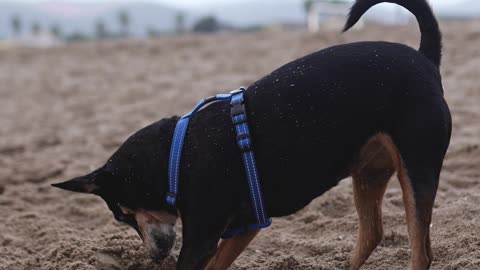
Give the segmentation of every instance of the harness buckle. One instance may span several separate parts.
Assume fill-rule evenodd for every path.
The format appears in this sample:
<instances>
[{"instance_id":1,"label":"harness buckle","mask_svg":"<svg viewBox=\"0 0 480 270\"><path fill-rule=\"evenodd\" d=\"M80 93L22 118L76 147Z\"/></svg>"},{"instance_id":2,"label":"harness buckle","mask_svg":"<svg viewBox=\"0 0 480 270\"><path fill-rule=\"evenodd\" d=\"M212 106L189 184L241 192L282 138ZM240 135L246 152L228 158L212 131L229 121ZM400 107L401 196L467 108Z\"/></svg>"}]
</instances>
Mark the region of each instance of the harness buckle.
<instances>
[{"instance_id":1,"label":"harness buckle","mask_svg":"<svg viewBox=\"0 0 480 270\"><path fill-rule=\"evenodd\" d=\"M245 114L245 105L242 103L236 103L231 105L231 116L234 117L243 114Z\"/></svg>"},{"instance_id":2,"label":"harness buckle","mask_svg":"<svg viewBox=\"0 0 480 270\"><path fill-rule=\"evenodd\" d=\"M173 193L169 192L167 192L165 202L163 206L164 210L174 215L177 215L177 210L176 203L177 195Z\"/></svg>"},{"instance_id":3,"label":"harness buckle","mask_svg":"<svg viewBox=\"0 0 480 270\"><path fill-rule=\"evenodd\" d=\"M253 148L249 145L247 146L240 146L240 151L242 154L246 153L254 151L253 150Z\"/></svg>"},{"instance_id":4,"label":"harness buckle","mask_svg":"<svg viewBox=\"0 0 480 270\"><path fill-rule=\"evenodd\" d=\"M169 192L167 192L166 195L166 200L167 204L172 205L170 206L175 206L176 202L177 195L173 193Z\"/></svg>"},{"instance_id":5,"label":"harness buckle","mask_svg":"<svg viewBox=\"0 0 480 270\"><path fill-rule=\"evenodd\" d=\"M214 101L218 99L217 98L216 96L210 96L204 99L205 104L206 103L209 103Z\"/></svg>"},{"instance_id":6,"label":"harness buckle","mask_svg":"<svg viewBox=\"0 0 480 270\"><path fill-rule=\"evenodd\" d=\"M243 87L241 87L238 89L237 89L230 91L230 94L234 95L242 92L245 91L245 87L241 86Z\"/></svg>"},{"instance_id":7,"label":"harness buckle","mask_svg":"<svg viewBox=\"0 0 480 270\"><path fill-rule=\"evenodd\" d=\"M237 136L237 140L240 140L238 141L245 139L250 139L251 137L249 133L242 133Z\"/></svg>"},{"instance_id":8,"label":"harness buckle","mask_svg":"<svg viewBox=\"0 0 480 270\"><path fill-rule=\"evenodd\" d=\"M253 147L250 138L251 138L249 133L241 133L243 134L239 134L236 139L237 139L237 144L242 154L243 153L249 152L253 151Z\"/></svg>"},{"instance_id":9,"label":"harness buckle","mask_svg":"<svg viewBox=\"0 0 480 270\"><path fill-rule=\"evenodd\" d=\"M233 124L237 126L242 124L247 123L247 118L245 114L238 114L240 115L233 116L232 119Z\"/></svg>"}]
</instances>

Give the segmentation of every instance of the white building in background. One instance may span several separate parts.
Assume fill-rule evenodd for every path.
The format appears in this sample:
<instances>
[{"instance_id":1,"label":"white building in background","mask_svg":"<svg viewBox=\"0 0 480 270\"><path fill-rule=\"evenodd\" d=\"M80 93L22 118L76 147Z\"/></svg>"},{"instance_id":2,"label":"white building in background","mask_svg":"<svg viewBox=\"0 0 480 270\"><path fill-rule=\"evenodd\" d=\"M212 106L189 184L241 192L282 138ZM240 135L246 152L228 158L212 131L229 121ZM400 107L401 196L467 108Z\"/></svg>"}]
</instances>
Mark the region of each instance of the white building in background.
<instances>
[{"instance_id":1,"label":"white building in background","mask_svg":"<svg viewBox=\"0 0 480 270\"><path fill-rule=\"evenodd\" d=\"M40 32L37 34L32 34L22 35L17 37L13 37L10 39L2 41L2 47L7 48L16 46L29 47L46 48L51 47L60 46L64 44L64 42L49 32Z\"/></svg>"},{"instance_id":2,"label":"white building in background","mask_svg":"<svg viewBox=\"0 0 480 270\"><path fill-rule=\"evenodd\" d=\"M342 29L351 7L353 1L345 0L315 0L312 5L307 15L307 24L309 32L317 32L324 29L331 30L337 30ZM384 24L407 24L412 18L412 16L400 6L393 4L389 4L383 3L369 10L366 15L361 18L354 27L354 29L361 29L364 25L365 20L373 21Z\"/></svg>"},{"instance_id":3,"label":"white building in background","mask_svg":"<svg viewBox=\"0 0 480 270\"><path fill-rule=\"evenodd\" d=\"M318 32L321 28L326 29L341 29L344 23L353 2L349 1L336 1L320 0L316 0L312 5L308 13L307 18L307 24L309 32ZM363 27L363 18L355 26L357 29Z\"/></svg>"}]
</instances>

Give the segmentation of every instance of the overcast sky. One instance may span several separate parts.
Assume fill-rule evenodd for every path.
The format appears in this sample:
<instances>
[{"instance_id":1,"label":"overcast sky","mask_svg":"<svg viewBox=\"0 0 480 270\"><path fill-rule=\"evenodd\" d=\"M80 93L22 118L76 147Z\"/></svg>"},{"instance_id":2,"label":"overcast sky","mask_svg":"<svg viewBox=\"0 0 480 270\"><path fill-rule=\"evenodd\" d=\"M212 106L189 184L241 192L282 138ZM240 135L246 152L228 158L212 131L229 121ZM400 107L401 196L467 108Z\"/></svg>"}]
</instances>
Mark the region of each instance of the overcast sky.
<instances>
[{"instance_id":1,"label":"overcast sky","mask_svg":"<svg viewBox=\"0 0 480 270\"><path fill-rule=\"evenodd\" d=\"M172 6L191 7L195 7L207 4L225 3L232 2L244 2L250 0L141 0L144 2L154 2L163 3ZM0 2L13 2L11 1L20 2L29 2L33 3L38 2L47 2L53 0L0 0ZM68 2L105 2L106 0L57 0L55 1ZM111 2L134 2L134 0L107 0ZM281 1L283 0L278 0Z\"/></svg>"},{"instance_id":2,"label":"overcast sky","mask_svg":"<svg viewBox=\"0 0 480 270\"><path fill-rule=\"evenodd\" d=\"M201 7L202 5L221 4L236 2L250 2L253 0L142 0L145 2L157 2L166 4L170 6L182 7L187 8L192 8ZM432 4L437 6L448 5L458 3L464 0L429 0ZM55 1L74 2L103 2L107 0L57 0ZM43 1L53 1L51 0L13 0L15 1L31 2L31 3ZM107 1L124 2L131 2L134 0L109 0ZM0 2L11 2L12 0L0 0ZM293 0L276 0L279 1L295 1ZM298 0L296 1L300 2L303 0Z\"/></svg>"}]
</instances>

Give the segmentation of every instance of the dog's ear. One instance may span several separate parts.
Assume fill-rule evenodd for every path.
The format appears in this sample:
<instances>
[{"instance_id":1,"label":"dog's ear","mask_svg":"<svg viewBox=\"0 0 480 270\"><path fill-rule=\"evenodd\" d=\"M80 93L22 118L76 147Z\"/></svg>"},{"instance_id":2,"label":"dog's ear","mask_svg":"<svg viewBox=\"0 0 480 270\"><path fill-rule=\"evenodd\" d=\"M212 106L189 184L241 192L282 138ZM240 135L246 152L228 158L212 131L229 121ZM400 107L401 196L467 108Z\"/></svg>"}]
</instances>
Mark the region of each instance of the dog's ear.
<instances>
[{"instance_id":1,"label":"dog's ear","mask_svg":"<svg viewBox=\"0 0 480 270\"><path fill-rule=\"evenodd\" d=\"M86 193L97 194L100 187L95 183L96 175L99 173L96 171L94 172L84 176L74 178L70 180L61 183L53 184L51 185L54 187L60 188L65 190L83 193Z\"/></svg>"}]
</instances>

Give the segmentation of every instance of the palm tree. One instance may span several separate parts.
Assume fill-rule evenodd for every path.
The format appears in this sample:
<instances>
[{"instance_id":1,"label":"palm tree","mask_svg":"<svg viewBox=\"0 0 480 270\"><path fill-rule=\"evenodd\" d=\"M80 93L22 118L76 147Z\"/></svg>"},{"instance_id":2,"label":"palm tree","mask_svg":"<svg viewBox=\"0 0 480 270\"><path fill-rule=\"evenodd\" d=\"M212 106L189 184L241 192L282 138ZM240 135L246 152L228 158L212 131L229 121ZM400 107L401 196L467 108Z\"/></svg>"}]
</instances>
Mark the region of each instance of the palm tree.
<instances>
[{"instance_id":1,"label":"palm tree","mask_svg":"<svg viewBox=\"0 0 480 270\"><path fill-rule=\"evenodd\" d=\"M61 39L63 34L62 30L59 24L55 23L50 26L50 33L58 39Z\"/></svg>"},{"instance_id":2,"label":"palm tree","mask_svg":"<svg viewBox=\"0 0 480 270\"><path fill-rule=\"evenodd\" d=\"M103 39L107 37L108 37L108 31L107 31L105 22L102 19L98 19L95 25L95 34L98 39Z\"/></svg>"},{"instance_id":3,"label":"palm tree","mask_svg":"<svg viewBox=\"0 0 480 270\"><path fill-rule=\"evenodd\" d=\"M19 16L17 15L13 15L11 18L11 25L12 31L14 34L14 35L18 37L20 34L22 30L22 22Z\"/></svg>"},{"instance_id":4,"label":"palm tree","mask_svg":"<svg viewBox=\"0 0 480 270\"><path fill-rule=\"evenodd\" d=\"M129 14L125 11L123 10L118 13L118 20L120 24L121 28L122 36L127 37L128 37L129 33L130 22L130 18Z\"/></svg>"},{"instance_id":5,"label":"palm tree","mask_svg":"<svg viewBox=\"0 0 480 270\"><path fill-rule=\"evenodd\" d=\"M175 17L175 30L177 34L181 34L185 32L185 14L181 11L177 13Z\"/></svg>"},{"instance_id":6,"label":"palm tree","mask_svg":"<svg viewBox=\"0 0 480 270\"><path fill-rule=\"evenodd\" d=\"M309 13L311 10L315 2L314 0L304 0L304 9L307 15L308 13L309 15Z\"/></svg>"},{"instance_id":7,"label":"palm tree","mask_svg":"<svg viewBox=\"0 0 480 270\"><path fill-rule=\"evenodd\" d=\"M41 26L39 23L40 22L33 22L31 26L31 31L32 35L36 36L42 31Z\"/></svg>"}]
</instances>

